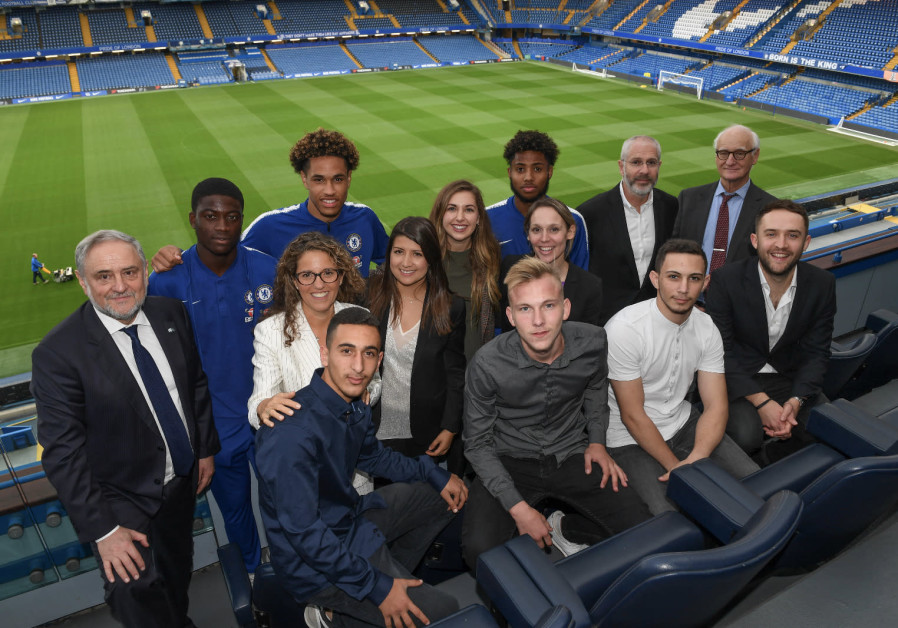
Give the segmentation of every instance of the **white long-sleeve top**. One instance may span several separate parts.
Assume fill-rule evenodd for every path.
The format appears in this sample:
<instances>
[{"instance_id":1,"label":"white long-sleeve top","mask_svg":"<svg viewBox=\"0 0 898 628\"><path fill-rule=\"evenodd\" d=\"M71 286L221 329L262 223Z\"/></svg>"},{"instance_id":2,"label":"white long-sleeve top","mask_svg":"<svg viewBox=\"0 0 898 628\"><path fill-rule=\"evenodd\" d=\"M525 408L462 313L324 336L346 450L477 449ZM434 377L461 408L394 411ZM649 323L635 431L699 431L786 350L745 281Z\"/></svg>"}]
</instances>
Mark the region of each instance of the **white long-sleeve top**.
<instances>
[{"instance_id":1,"label":"white long-sleeve top","mask_svg":"<svg viewBox=\"0 0 898 628\"><path fill-rule=\"evenodd\" d=\"M308 385L315 370L321 367L320 346L304 314L300 303L296 324L298 332L290 346L286 346L283 330L284 313L277 314L257 324L254 331L253 382L253 391L248 401L248 420L256 430L261 425L256 411L260 403L280 392L296 391ZM368 387L372 406L381 397L381 378L377 371ZM357 472L353 483L360 494L364 494L374 489L364 474ZM335 313L354 305L334 302Z\"/></svg>"},{"instance_id":2,"label":"white long-sleeve top","mask_svg":"<svg viewBox=\"0 0 898 628\"><path fill-rule=\"evenodd\" d=\"M293 392L308 385L315 370L322 367L320 356L320 346L299 304L299 315L296 320L298 332L290 346L285 346L285 337L283 331L284 317L282 313L268 318L257 325L254 332L253 381L253 391L248 401L248 420L256 430L261 425L256 410L262 401L282 392ZM372 405L380 398L381 382L379 373L375 373L374 378L368 388ZM355 307L351 304L334 302L335 313L347 307Z\"/></svg>"}]
</instances>

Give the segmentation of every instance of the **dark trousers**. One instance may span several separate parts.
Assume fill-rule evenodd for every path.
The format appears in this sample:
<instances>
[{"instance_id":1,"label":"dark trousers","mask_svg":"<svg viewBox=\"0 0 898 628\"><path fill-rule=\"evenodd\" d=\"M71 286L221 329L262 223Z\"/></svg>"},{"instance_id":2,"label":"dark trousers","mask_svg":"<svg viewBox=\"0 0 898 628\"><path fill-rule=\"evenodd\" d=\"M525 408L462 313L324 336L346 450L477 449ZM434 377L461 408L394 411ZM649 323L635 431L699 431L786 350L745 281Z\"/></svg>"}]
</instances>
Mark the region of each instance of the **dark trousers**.
<instances>
[{"instance_id":1,"label":"dark trousers","mask_svg":"<svg viewBox=\"0 0 898 628\"><path fill-rule=\"evenodd\" d=\"M176 477L164 487L162 506L155 516L140 523L127 521L121 524L147 534L149 547L135 543L147 567L138 578L125 583L114 573L114 581L107 582L96 545L91 544L101 565L100 574L104 582L105 598L115 619L129 628L177 628L194 626L188 617L188 590L192 572L193 556L192 522L195 499L194 484L190 478Z\"/></svg>"},{"instance_id":2,"label":"dark trousers","mask_svg":"<svg viewBox=\"0 0 898 628\"><path fill-rule=\"evenodd\" d=\"M793 427L790 439L766 439L759 413L747 399L741 398L729 403L729 416L726 432L742 449L756 460L762 467L791 454L816 440L806 431L808 417L812 406L829 401L822 393L808 400L799 412L796 418L798 425ZM759 373L754 376L754 380L767 395L780 405L786 402L792 395L793 380L780 374L774 373Z\"/></svg>"},{"instance_id":3,"label":"dark trousers","mask_svg":"<svg viewBox=\"0 0 898 628\"><path fill-rule=\"evenodd\" d=\"M39 280L45 282L43 283L47 283L47 281L42 278L41 273L43 271L37 270L39 271L32 271L33 277L33 283L36 284Z\"/></svg>"},{"instance_id":4,"label":"dark trousers","mask_svg":"<svg viewBox=\"0 0 898 628\"><path fill-rule=\"evenodd\" d=\"M387 542L368 558L373 567L393 578L415 579L412 573L435 538L454 516L443 499L432 487L424 483L395 483L376 490L387 503L387 508L367 510L363 515L374 523L384 535ZM357 600L334 585L312 596L307 602L333 611L333 625L340 628L351 627L385 626L384 618L378 606L368 599ZM407 589L407 594L432 623L458 610L458 603L455 597L426 584ZM414 616L415 625L422 625Z\"/></svg>"},{"instance_id":5,"label":"dark trousers","mask_svg":"<svg viewBox=\"0 0 898 628\"><path fill-rule=\"evenodd\" d=\"M628 483L644 500L653 515L677 510L676 505L666 498L667 484L657 480L666 473L665 468L637 444L609 449L611 455L628 476ZM731 439L725 434L719 444L708 457L738 480L758 470L759 466ZM700 417L700 412L694 405L691 414L687 421L666 443L677 458L682 460L689 456L694 447L696 426Z\"/></svg>"},{"instance_id":6,"label":"dark trousers","mask_svg":"<svg viewBox=\"0 0 898 628\"><path fill-rule=\"evenodd\" d=\"M572 542L593 544L652 517L647 508L633 489L621 487L619 492L613 492L610 480L604 489L600 488L602 477L601 468L594 464L592 474L586 475L583 454L574 454L559 464L553 456L529 459L500 456L501 461L525 501L533 508L550 498L568 505L563 522L563 535ZM513 518L497 499L493 497L478 477L473 483L466 506L462 532L463 556L470 569L475 570L477 558L481 553L507 541L515 535L517 527Z\"/></svg>"},{"instance_id":7,"label":"dark trousers","mask_svg":"<svg viewBox=\"0 0 898 628\"><path fill-rule=\"evenodd\" d=\"M251 476L250 465L255 473L255 445L251 443L244 452L232 452L227 458L227 464L220 463L217 455L215 469L210 488L222 514L228 539L239 546L248 573L254 573L259 564L261 556L261 545L251 500Z\"/></svg>"}]
</instances>

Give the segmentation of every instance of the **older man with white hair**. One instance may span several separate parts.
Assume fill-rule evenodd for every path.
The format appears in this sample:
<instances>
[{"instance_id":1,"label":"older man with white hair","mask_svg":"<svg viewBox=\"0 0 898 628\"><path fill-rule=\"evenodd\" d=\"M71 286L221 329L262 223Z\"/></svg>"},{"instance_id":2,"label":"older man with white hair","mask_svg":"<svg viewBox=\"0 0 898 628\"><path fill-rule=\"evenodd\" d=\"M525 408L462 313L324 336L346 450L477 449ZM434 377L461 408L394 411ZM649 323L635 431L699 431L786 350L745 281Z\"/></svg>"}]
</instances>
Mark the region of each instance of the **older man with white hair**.
<instances>
[{"instance_id":1,"label":"older man with white hair","mask_svg":"<svg viewBox=\"0 0 898 628\"><path fill-rule=\"evenodd\" d=\"M673 237L690 239L699 242L708 259L708 272L711 273L726 262L731 262L755 255L750 239L759 209L776 198L751 182L750 174L752 169L759 159L760 143L758 135L746 126L734 125L725 129L715 138L714 147L716 166L720 176L719 181L682 190L678 198L680 210L673 231Z\"/></svg>"}]
</instances>

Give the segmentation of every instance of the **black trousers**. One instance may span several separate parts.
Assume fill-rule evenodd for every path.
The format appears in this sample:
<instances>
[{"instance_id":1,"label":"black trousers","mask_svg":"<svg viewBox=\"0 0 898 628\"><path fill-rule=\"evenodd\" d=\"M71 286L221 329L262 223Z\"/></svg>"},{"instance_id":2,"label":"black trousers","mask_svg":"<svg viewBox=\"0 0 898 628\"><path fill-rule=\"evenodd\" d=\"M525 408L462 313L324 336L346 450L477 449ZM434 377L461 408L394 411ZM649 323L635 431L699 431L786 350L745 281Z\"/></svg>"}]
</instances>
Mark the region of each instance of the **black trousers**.
<instances>
[{"instance_id":1,"label":"black trousers","mask_svg":"<svg viewBox=\"0 0 898 628\"><path fill-rule=\"evenodd\" d=\"M634 489L621 487L618 493L612 490L610 480L604 489L600 488L602 473L599 465L593 465L592 474L585 474L583 454L574 454L559 464L553 456L531 459L501 456L500 459L525 501L533 508L550 498L567 505L562 532L567 539L577 543L593 544L650 518L651 514ZM475 571L477 558L481 553L509 540L516 534L517 528L513 518L497 499L491 495L478 477L473 483L465 509L462 534L463 555L469 568Z\"/></svg>"},{"instance_id":2,"label":"black trousers","mask_svg":"<svg viewBox=\"0 0 898 628\"><path fill-rule=\"evenodd\" d=\"M101 565L100 573L104 582L105 598L114 618L129 628L178 628L194 626L188 617L188 591L193 565L192 523L195 500L194 482L188 477L176 477L164 486L162 506L154 517L140 521L121 522L126 526L147 534L149 547L135 543L147 567L138 577L125 584L116 573L112 582L107 581L96 544L91 543Z\"/></svg>"}]
</instances>

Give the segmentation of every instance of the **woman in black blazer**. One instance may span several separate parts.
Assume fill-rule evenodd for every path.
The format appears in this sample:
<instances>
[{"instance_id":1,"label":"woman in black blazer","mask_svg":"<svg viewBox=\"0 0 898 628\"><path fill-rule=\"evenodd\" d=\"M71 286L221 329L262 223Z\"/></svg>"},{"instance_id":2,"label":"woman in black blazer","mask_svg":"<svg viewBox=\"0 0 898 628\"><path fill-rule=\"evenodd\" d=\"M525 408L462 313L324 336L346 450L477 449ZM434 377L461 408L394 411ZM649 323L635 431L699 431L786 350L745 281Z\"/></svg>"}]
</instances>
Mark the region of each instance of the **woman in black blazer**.
<instances>
[{"instance_id":1,"label":"woman in black blazer","mask_svg":"<svg viewBox=\"0 0 898 628\"><path fill-rule=\"evenodd\" d=\"M371 312L379 318L384 354L381 370L383 384L381 400L374 410L374 419L378 427L378 438L391 448L411 456L426 454L442 462L452 450L449 460L450 470L457 471L462 463L460 439L455 438L461 430L465 363L464 351L465 305L463 300L449 292L436 230L430 221L422 217L409 217L400 221L393 230L389 240L387 261L369 280L369 299Z\"/></svg>"},{"instance_id":2,"label":"woman in black blazer","mask_svg":"<svg viewBox=\"0 0 898 628\"><path fill-rule=\"evenodd\" d=\"M525 228L534 256L555 267L561 277L565 297L572 303L568 320L599 325L602 299L601 279L570 262L568 258L577 227L570 210L563 202L544 196L532 204L525 220ZM503 332L514 329L504 312L509 304L504 279L510 267L524 256L514 255L503 258L500 270L500 284L502 291L500 326Z\"/></svg>"}]
</instances>

